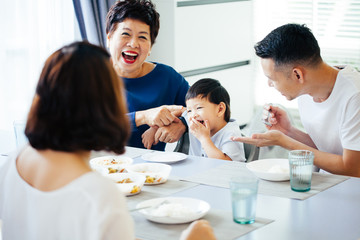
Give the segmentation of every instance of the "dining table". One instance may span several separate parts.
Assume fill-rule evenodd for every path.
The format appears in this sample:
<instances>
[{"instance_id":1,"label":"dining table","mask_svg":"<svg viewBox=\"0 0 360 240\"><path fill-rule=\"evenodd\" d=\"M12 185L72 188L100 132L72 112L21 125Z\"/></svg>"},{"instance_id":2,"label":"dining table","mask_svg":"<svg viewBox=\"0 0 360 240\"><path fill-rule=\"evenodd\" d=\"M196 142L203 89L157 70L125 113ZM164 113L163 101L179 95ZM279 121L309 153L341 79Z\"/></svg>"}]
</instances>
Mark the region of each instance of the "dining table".
<instances>
[{"instance_id":1,"label":"dining table","mask_svg":"<svg viewBox=\"0 0 360 240\"><path fill-rule=\"evenodd\" d=\"M257 240L275 239L282 240L324 239L329 240L360 240L360 178L342 176L324 173L313 173L312 189L306 193L291 192L289 181L275 182L260 180L259 189L257 196L256 218L253 224L239 224L234 222L232 218L231 199L228 181L230 177L239 174L246 169L246 163L229 161L188 155L183 160L168 164L172 167L168 181L162 184L151 186L144 186L139 194L126 197L129 210L135 208L140 202L154 198L165 197L187 198L203 200L210 205L210 211L202 218L208 220L213 228L217 239L222 240L233 239L244 240L248 239ZM135 231L137 239L156 240L164 240L179 239L181 232L188 227L190 223L178 224L165 224L149 221L138 210L131 213L135 223ZM158 152L152 150L127 147L124 155L133 159L133 164L149 162L142 157L146 154ZM1 150L0 165L10 152L3 150L8 148ZM110 155L106 152L93 152L91 157Z\"/></svg>"},{"instance_id":2,"label":"dining table","mask_svg":"<svg viewBox=\"0 0 360 240\"><path fill-rule=\"evenodd\" d=\"M210 222L218 239L261 240L269 239L286 240L320 239L333 240L360 240L360 178L342 176L325 173L313 173L312 188L310 192L300 193L290 190L290 181L273 182L260 179L259 191L257 197L256 219L254 224L237 224L232 220L231 198L227 180L232 176L239 174L246 169L246 163L235 162L187 155L185 159L170 164L172 168L169 180L165 183L153 186L147 186L138 195L126 197L129 209L134 208L141 201L158 197L183 197L203 200L210 204L211 209L203 218ZM146 220L142 214L136 211L131 213L134 219L136 228L136 236L140 239L179 239L181 231L187 227L190 223L177 225L156 223ZM127 147L124 155L134 158L133 164L148 162L141 157L148 153L157 151Z\"/></svg>"}]
</instances>

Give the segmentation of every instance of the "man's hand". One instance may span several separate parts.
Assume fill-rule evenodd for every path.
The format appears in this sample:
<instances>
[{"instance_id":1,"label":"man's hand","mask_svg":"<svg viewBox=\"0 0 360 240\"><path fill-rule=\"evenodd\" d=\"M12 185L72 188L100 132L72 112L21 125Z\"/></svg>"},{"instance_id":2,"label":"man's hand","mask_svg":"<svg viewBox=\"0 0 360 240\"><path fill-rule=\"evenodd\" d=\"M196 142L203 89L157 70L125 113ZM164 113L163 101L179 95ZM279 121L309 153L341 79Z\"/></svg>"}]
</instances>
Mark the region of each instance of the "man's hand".
<instances>
[{"instance_id":1,"label":"man's hand","mask_svg":"<svg viewBox=\"0 0 360 240\"><path fill-rule=\"evenodd\" d=\"M253 133L251 137L231 137L231 140L245 143L258 146L259 147L269 146L278 145L282 146L282 139L284 139L285 135L281 132L277 130L271 130L264 133L258 133L254 134Z\"/></svg>"},{"instance_id":2,"label":"man's hand","mask_svg":"<svg viewBox=\"0 0 360 240\"><path fill-rule=\"evenodd\" d=\"M271 105L266 105L264 106L263 115L262 119L267 119L267 120L271 125L272 126L266 125L265 125L268 130L278 130L282 132L287 135L290 130L291 130L292 126L290 122L289 118L285 110L284 110L279 107L278 107Z\"/></svg>"}]
</instances>

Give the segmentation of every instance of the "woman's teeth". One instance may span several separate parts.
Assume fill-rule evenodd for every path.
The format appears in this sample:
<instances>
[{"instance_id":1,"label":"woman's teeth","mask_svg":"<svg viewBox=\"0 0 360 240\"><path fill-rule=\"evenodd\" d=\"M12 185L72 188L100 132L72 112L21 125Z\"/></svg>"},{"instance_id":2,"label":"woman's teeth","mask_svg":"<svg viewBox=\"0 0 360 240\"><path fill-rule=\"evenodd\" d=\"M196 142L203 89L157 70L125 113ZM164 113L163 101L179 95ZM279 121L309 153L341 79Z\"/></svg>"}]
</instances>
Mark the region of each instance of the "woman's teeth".
<instances>
[{"instance_id":1,"label":"woman's teeth","mask_svg":"<svg viewBox=\"0 0 360 240\"><path fill-rule=\"evenodd\" d=\"M130 61L135 61L138 55L139 54L127 52L123 52L122 54L125 60Z\"/></svg>"}]
</instances>

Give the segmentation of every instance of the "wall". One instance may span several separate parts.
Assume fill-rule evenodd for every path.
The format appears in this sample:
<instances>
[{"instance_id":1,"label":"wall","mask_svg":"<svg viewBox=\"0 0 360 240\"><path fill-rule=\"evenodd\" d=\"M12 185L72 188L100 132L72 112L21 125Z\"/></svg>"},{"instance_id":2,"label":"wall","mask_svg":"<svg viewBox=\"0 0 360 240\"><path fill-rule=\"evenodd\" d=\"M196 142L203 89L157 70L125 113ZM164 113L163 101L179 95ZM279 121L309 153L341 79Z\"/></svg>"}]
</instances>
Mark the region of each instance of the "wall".
<instances>
[{"instance_id":1,"label":"wall","mask_svg":"<svg viewBox=\"0 0 360 240\"><path fill-rule=\"evenodd\" d=\"M253 59L252 18L252 1L230 0L217 1L213 0L191 1L159 0L153 0L160 14L160 32L152 51L149 60L164 63L173 67L188 80L190 84L204 77L209 77L218 79L230 94L232 116L241 124L247 123L252 116L254 105Z\"/></svg>"}]
</instances>

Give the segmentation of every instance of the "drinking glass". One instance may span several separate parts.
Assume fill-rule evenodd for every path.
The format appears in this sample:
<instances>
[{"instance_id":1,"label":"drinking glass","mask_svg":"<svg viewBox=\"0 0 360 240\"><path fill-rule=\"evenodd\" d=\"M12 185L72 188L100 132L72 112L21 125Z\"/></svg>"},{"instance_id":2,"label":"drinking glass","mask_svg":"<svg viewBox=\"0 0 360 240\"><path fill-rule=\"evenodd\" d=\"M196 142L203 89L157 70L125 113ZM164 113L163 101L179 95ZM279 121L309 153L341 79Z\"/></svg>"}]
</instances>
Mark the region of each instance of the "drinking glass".
<instances>
[{"instance_id":1,"label":"drinking glass","mask_svg":"<svg viewBox=\"0 0 360 240\"><path fill-rule=\"evenodd\" d=\"M230 190L231 194L232 208L233 218L234 222L242 224L250 224L255 222L256 208L257 196L259 179L255 175L249 171L244 174L240 176L231 178L230 183Z\"/></svg>"},{"instance_id":2,"label":"drinking glass","mask_svg":"<svg viewBox=\"0 0 360 240\"><path fill-rule=\"evenodd\" d=\"M290 151L288 156L290 169L290 186L293 191L301 192L305 192L311 190L311 184L313 168L314 155L313 152L306 150L294 150Z\"/></svg>"}]
</instances>

